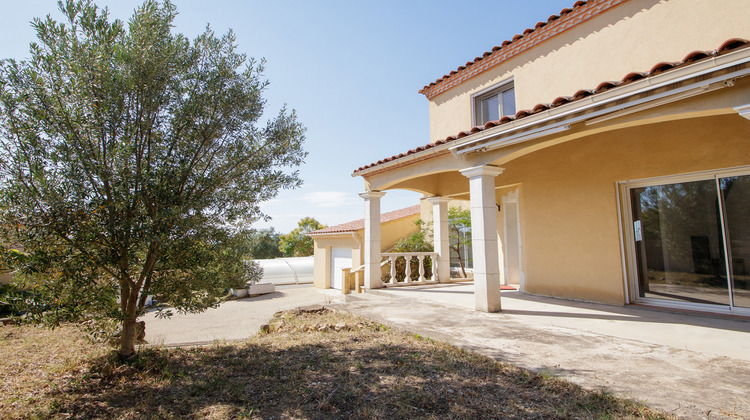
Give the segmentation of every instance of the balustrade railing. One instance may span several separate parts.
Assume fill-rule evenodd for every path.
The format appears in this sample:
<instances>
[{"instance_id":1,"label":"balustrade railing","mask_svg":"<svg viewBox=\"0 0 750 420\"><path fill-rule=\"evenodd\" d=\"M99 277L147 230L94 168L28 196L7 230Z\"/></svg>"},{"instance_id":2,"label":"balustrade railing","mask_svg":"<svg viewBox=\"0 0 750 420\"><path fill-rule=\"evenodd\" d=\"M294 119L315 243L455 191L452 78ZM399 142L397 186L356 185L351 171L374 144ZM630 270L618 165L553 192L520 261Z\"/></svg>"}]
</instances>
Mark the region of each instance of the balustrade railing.
<instances>
[{"instance_id":1,"label":"balustrade railing","mask_svg":"<svg viewBox=\"0 0 750 420\"><path fill-rule=\"evenodd\" d=\"M387 285L413 285L435 283L439 281L438 276L438 263L437 259L438 253L434 252L410 252L406 253L381 253L382 259L380 266L390 265L389 277L383 282ZM342 268L342 294L348 294L351 290L355 290L358 294L362 291L364 272L364 264L356 268ZM403 267L399 268L399 262L403 262ZM416 265L416 270L412 269L412 265Z\"/></svg>"},{"instance_id":2,"label":"balustrade railing","mask_svg":"<svg viewBox=\"0 0 750 420\"><path fill-rule=\"evenodd\" d=\"M387 259L382 262L390 264L390 277L386 283L388 285L399 285L416 284L438 282L438 263L437 259L438 253L434 252L410 252L406 253L382 253L381 256ZM401 258L404 262L403 269L399 269L399 261ZM412 272L412 263L416 263L416 272Z\"/></svg>"}]
</instances>

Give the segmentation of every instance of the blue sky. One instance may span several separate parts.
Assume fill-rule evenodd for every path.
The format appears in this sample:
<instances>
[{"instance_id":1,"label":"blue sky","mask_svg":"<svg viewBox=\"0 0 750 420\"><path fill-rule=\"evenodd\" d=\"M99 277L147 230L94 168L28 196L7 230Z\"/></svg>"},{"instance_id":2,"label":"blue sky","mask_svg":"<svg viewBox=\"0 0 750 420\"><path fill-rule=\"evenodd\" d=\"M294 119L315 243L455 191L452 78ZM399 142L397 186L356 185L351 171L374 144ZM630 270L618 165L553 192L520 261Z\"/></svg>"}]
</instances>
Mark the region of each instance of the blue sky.
<instances>
[{"instance_id":1,"label":"blue sky","mask_svg":"<svg viewBox=\"0 0 750 420\"><path fill-rule=\"evenodd\" d=\"M267 92L267 113L272 117L284 103L297 111L299 118L307 128L306 149L310 152L300 172L305 184L299 189L281 192L278 197L261 207L273 220L254 224L260 228L272 226L282 233L292 230L302 217L314 217L328 226L363 218L363 201L357 194L364 191L364 180L350 176L356 168L429 142L428 100L416 91L422 87L527 28L572 5L575 0L494 1L396 0L367 1L319 0L298 1L174 0L179 11L174 30L192 38L203 31L208 22L218 35L234 29L240 50L249 56L267 59L265 76L271 82ZM29 24L33 17L58 16L56 0L0 0L0 58L25 58L35 35ZM392 190L382 200L382 212L417 204L419 194ZM126 20L141 1L96 1L109 8L111 17Z\"/></svg>"}]
</instances>

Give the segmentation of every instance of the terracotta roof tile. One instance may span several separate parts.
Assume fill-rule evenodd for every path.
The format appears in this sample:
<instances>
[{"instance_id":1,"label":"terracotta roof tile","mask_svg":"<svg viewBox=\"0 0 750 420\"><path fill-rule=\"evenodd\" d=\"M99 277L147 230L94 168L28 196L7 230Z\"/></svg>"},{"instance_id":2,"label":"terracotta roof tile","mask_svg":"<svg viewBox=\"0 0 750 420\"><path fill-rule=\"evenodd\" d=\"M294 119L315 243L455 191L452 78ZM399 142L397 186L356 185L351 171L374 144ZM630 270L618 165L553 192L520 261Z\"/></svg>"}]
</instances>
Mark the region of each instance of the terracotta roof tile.
<instances>
[{"instance_id":1,"label":"terracotta roof tile","mask_svg":"<svg viewBox=\"0 0 750 420\"><path fill-rule=\"evenodd\" d=\"M563 96L556 98L549 104L538 104L530 110L519 110L514 117L504 115L500 120L488 122L483 126L475 126L470 129L423 146L410 150L406 153L392 156L371 164L360 167L353 172L355 173L419 152L440 145L457 140L472 134L541 112L548 109L557 107L580 100L586 97L645 78L651 77L694 62L730 52L737 49L750 46L750 40L734 38L725 42L717 49L713 51L695 51L690 53L680 62L661 62L654 66L648 73L636 72L628 73L621 81L608 81L600 83L595 90L581 89L572 96Z\"/></svg>"},{"instance_id":2,"label":"terracotta roof tile","mask_svg":"<svg viewBox=\"0 0 750 420\"><path fill-rule=\"evenodd\" d=\"M596 0L584 1L574 2L573 8L563 8L558 15L554 14L548 17L546 22L540 21L532 28L527 28L520 34L516 34L509 40L503 41L500 46L495 47L470 61L447 74L424 86L419 92L425 94L429 99L469 78L489 69L545 40L555 36L574 26L590 19L608 9L616 6L628 0ZM440 86L452 79L461 79L447 86ZM468 72L472 74L464 74Z\"/></svg>"},{"instance_id":3,"label":"terracotta roof tile","mask_svg":"<svg viewBox=\"0 0 750 420\"><path fill-rule=\"evenodd\" d=\"M606 81L601 83L600 83L594 91L594 93L600 93L616 87L622 83L623 82L611 81Z\"/></svg>"},{"instance_id":4,"label":"terracotta roof tile","mask_svg":"<svg viewBox=\"0 0 750 420\"><path fill-rule=\"evenodd\" d=\"M522 118L532 114L532 112L528 110L519 110L516 114L516 119Z\"/></svg>"},{"instance_id":5,"label":"terracotta roof tile","mask_svg":"<svg viewBox=\"0 0 750 420\"><path fill-rule=\"evenodd\" d=\"M532 110L533 113L535 113L543 111L548 109L552 106L551 105L545 104L537 104ZM498 124L491 125L494 127L495 125L499 125L499 121Z\"/></svg>"},{"instance_id":6,"label":"terracotta roof tile","mask_svg":"<svg viewBox=\"0 0 750 420\"><path fill-rule=\"evenodd\" d=\"M563 96L555 99L551 104L552 107L555 107L563 105L576 99L573 98L575 97L567 96Z\"/></svg>"},{"instance_id":7,"label":"terracotta roof tile","mask_svg":"<svg viewBox=\"0 0 750 420\"><path fill-rule=\"evenodd\" d=\"M623 84L632 82L638 80L639 80L648 76L648 73L638 72L632 72L628 74L622 79Z\"/></svg>"},{"instance_id":8,"label":"terracotta roof tile","mask_svg":"<svg viewBox=\"0 0 750 420\"><path fill-rule=\"evenodd\" d=\"M716 51L717 55L720 55L733 50L741 47L747 44L748 40L740 38L733 38L724 42Z\"/></svg>"},{"instance_id":9,"label":"terracotta roof tile","mask_svg":"<svg viewBox=\"0 0 750 420\"><path fill-rule=\"evenodd\" d=\"M340 233L355 232L364 228L364 219L359 219L357 220L329 227L311 232L309 235L319 235ZM409 207L381 214L380 223L385 223L397 220L403 218L419 214L420 212L420 205L415 205Z\"/></svg>"},{"instance_id":10,"label":"terracotta roof tile","mask_svg":"<svg viewBox=\"0 0 750 420\"><path fill-rule=\"evenodd\" d=\"M689 53L682 61L686 63L691 63L698 60L705 58L709 56L705 51L694 51L690 53Z\"/></svg>"},{"instance_id":11,"label":"terracotta roof tile","mask_svg":"<svg viewBox=\"0 0 750 420\"><path fill-rule=\"evenodd\" d=\"M684 64L680 62L660 62L653 66L649 73L650 77L652 75L659 74L678 66L682 64Z\"/></svg>"}]
</instances>

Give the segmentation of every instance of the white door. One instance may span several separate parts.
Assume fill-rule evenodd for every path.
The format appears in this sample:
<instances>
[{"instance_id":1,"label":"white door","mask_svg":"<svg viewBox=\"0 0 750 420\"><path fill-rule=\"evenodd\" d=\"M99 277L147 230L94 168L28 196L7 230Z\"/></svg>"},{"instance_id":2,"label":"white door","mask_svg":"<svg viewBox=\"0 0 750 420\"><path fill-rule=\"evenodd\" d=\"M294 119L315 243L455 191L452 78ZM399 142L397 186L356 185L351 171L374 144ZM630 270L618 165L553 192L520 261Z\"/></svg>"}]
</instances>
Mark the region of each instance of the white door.
<instances>
[{"instance_id":1,"label":"white door","mask_svg":"<svg viewBox=\"0 0 750 420\"><path fill-rule=\"evenodd\" d=\"M331 283L330 287L339 290L342 288L342 274L341 270L344 268L352 268L352 249L345 247L332 247L331 250L330 264L331 274Z\"/></svg>"}]
</instances>

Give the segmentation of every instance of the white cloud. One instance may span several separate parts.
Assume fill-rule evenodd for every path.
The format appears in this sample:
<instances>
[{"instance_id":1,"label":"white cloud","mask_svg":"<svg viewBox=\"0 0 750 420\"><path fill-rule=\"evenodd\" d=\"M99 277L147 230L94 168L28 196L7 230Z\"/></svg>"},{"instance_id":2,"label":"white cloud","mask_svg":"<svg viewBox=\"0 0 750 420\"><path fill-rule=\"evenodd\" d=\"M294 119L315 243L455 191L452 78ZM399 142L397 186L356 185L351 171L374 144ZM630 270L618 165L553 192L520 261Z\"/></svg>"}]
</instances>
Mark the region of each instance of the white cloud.
<instances>
[{"instance_id":1,"label":"white cloud","mask_svg":"<svg viewBox=\"0 0 750 420\"><path fill-rule=\"evenodd\" d=\"M322 191L318 192L305 193L300 199L307 202L317 207L324 208L332 208L351 205L359 203L361 199L355 194L338 191Z\"/></svg>"}]
</instances>

